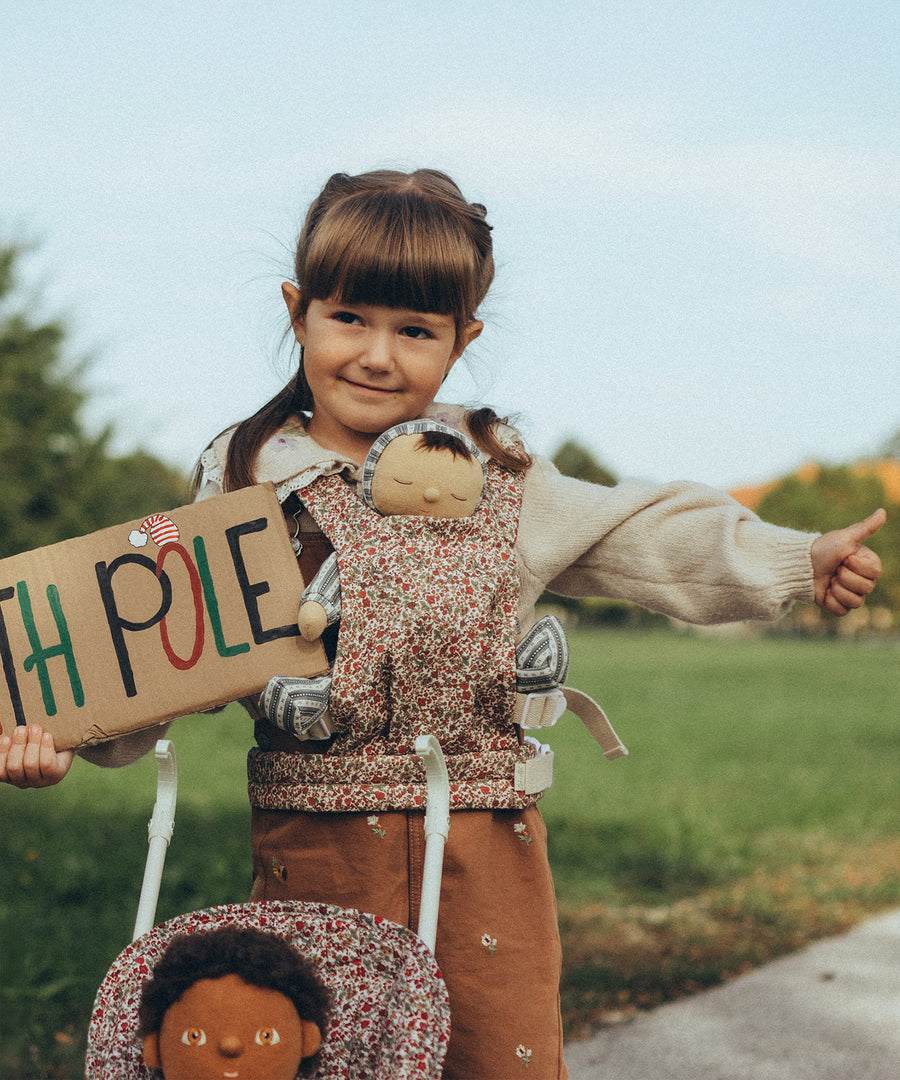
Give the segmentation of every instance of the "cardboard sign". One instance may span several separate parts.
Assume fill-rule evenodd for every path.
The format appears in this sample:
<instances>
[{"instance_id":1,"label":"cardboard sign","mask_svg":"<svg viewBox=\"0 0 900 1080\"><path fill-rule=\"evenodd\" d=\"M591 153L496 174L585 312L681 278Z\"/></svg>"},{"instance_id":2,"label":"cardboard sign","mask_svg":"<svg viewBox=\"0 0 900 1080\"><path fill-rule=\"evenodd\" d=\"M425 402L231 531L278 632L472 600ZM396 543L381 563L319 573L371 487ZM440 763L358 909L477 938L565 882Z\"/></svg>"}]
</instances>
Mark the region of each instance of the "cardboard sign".
<instances>
[{"instance_id":1,"label":"cardboard sign","mask_svg":"<svg viewBox=\"0 0 900 1080\"><path fill-rule=\"evenodd\" d=\"M296 624L303 582L272 485L260 485L0 561L0 726L7 735L13 725L38 723L53 733L59 749L94 743L262 691L273 674L309 676L328 670L322 646L302 641Z\"/></svg>"}]
</instances>

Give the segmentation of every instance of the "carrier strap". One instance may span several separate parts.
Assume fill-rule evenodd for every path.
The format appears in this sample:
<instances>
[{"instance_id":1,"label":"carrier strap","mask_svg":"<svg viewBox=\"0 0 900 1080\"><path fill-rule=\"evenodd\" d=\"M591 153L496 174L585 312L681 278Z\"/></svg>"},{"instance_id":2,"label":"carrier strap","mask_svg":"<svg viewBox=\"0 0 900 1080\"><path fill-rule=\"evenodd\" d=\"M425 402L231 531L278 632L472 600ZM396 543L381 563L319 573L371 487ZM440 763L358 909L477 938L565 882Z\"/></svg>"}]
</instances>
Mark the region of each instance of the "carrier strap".
<instances>
[{"instance_id":1,"label":"carrier strap","mask_svg":"<svg viewBox=\"0 0 900 1080\"><path fill-rule=\"evenodd\" d=\"M559 688L565 697L568 709L580 718L590 733L603 750L606 758L611 760L627 755L628 751L617 735L603 709L588 695L572 687L564 686Z\"/></svg>"}]
</instances>

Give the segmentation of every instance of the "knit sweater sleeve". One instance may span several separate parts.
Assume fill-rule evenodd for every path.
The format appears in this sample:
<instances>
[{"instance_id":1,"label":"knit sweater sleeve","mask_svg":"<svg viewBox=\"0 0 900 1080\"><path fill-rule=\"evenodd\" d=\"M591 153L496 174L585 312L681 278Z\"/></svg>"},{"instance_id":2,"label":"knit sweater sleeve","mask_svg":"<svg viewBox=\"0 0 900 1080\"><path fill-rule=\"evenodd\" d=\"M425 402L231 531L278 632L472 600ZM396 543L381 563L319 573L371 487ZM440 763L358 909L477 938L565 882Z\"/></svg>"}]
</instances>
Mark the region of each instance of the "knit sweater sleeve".
<instances>
[{"instance_id":1,"label":"knit sweater sleeve","mask_svg":"<svg viewBox=\"0 0 900 1080\"><path fill-rule=\"evenodd\" d=\"M547 460L537 459L527 475L517 544L523 600L532 604L544 589L574 597L597 596L627 600L686 621L702 624L752 619L769 620L783 615L795 601L815 602L810 548L815 536L767 524L730 497L700 484L676 483L659 487L629 480L609 489L562 476Z\"/></svg>"},{"instance_id":2,"label":"knit sweater sleeve","mask_svg":"<svg viewBox=\"0 0 900 1080\"><path fill-rule=\"evenodd\" d=\"M78 756L95 765L106 768L120 768L133 763L154 748L158 740L164 738L170 725L166 723L136 732L131 732L114 739L90 746L83 747L78 750Z\"/></svg>"}]
</instances>

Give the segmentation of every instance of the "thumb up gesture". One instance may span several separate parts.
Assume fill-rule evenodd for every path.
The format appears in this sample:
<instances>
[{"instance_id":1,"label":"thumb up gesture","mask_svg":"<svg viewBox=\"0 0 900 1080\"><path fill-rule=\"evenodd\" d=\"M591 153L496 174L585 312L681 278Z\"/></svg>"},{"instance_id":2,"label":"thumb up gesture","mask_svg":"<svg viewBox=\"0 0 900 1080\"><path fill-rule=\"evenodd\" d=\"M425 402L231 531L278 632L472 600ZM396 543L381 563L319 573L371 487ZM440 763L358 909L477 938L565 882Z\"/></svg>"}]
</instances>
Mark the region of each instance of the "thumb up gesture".
<instances>
[{"instance_id":1,"label":"thumb up gesture","mask_svg":"<svg viewBox=\"0 0 900 1080\"><path fill-rule=\"evenodd\" d=\"M864 545L865 541L881 528L886 519L886 510L880 509L867 518L844 529L823 534L814 541L811 549L814 577L816 605L839 617L847 614L849 610L861 607L866 597L873 589L882 572L882 564L877 554Z\"/></svg>"}]
</instances>

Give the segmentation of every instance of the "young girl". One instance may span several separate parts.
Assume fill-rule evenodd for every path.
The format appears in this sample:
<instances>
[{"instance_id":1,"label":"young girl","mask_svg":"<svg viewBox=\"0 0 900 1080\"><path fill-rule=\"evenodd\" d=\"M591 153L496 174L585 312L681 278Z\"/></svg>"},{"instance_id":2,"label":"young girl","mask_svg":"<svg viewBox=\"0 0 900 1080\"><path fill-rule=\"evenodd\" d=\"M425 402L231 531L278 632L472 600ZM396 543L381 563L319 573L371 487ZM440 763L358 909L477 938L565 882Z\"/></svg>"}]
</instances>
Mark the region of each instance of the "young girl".
<instances>
[{"instance_id":1,"label":"young girl","mask_svg":"<svg viewBox=\"0 0 900 1080\"><path fill-rule=\"evenodd\" d=\"M884 522L883 510L844 530L817 537L767 525L728 497L694 484L654 486L629 481L608 489L561 476L549 462L528 456L516 432L486 409L471 411L434 402L445 376L482 329L477 313L493 277L491 234L483 206L469 203L445 174L425 170L332 176L310 209L297 246L295 280L282 287L301 358L297 373L285 389L249 419L219 437L201 457L199 498L263 481L274 481L307 582L330 549L317 480L339 475L355 493L364 457L377 438L394 424L422 417L439 419L469 436L490 460L481 520L507 569L513 599L492 628L510 644L499 677L513 686L513 641L533 625L535 603L545 588L567 595L620 597L695 623L779 617L795 601L814 602L838 616L861 605L880 574L880 561L862 542ZM549 1080L565 1076L558 992L561 951L538 792L523 796L514 770L533 754L512 722L512 692L487 705L470 694L468 744L445 746L455 794L445 861L436 953L450 991L453 1028L444 1076L450 1078ZM410 746L392 741L389 716L373 737L356 737L351 722L325 740L303 742L271 725L252 701L258 746L250 754L254 897L326 901L359 908L414 927L423 852L421 801ZM56 754L51 738L35 727L0 741L0 779L23 787L56 783L68 770L72 754ZM155 743L159 729L83 753L102 764L122 764ZM420 731L442 735L442 715L421 701ZM339 634L335 664L347 663Z\"/></svg>"}]
</instances>

